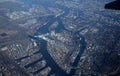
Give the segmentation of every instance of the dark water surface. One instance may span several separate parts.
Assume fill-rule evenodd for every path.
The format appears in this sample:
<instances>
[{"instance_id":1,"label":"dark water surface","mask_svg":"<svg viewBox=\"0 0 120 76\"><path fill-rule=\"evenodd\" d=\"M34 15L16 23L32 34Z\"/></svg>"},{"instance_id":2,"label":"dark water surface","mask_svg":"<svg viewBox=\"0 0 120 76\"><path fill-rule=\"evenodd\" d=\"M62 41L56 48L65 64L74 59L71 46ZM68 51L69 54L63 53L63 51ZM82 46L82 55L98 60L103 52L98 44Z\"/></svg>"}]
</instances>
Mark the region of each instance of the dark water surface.
<instances>
[{"instance_id":1,"label":"dark water surface","mask_svg":"<svg viewBox=\"0 0 120 76\"><path fill-rule=\"evenodd\" d=\"M40 44L41 48L39 52L37 53L41 53L43 55L43 59L46 60L47 63L46 68L48 66L52 68L52 70L49 75L54 73L60 76L73 76L74 75L76 70L74 69L71 70L69 74L68 74L63 70L59 67L59 66L53 59L48 52L47 47L47 41L41 39L37 39L37 42L38 40L41 44L41 46ZM48 23L37 30L39 32L42 34L44 34L50 31L49 29L50 25L57 21L59 24L55 31L58 32L62 31L60 30L65 30L71 32L73 31L70 31L65 28L63 23L62 22L61 17L62 17L66 16L69 12L69 9L61 6L58 7L57 5L58 9L59 8L65 11L64 12L62 15L61 15L57 17L52 17L50 21ZM81 44L80 51L73 64L72 65L72 66L77 67L79 61L81 56L84 51L86 47L86 43L84 37L83 38L80 34L79 36L80 39L81 37L81 40L79 42L80 46ZM37 4L42 5L46 8L50 7L52 5L47 4L43 2L39 3L35 3L36 5ZM28 4L30 4L28 5L34 4L34 3L36 1L31 2L33 1L25 0L21 0L23 1ZM31 64L30 64L26 66L31 66L35 64L35 62L34 62ZM79 33L76 32L75 34L78 35ZM39 71L41 71L40 69Z\"/></svg>"}]
</instances>

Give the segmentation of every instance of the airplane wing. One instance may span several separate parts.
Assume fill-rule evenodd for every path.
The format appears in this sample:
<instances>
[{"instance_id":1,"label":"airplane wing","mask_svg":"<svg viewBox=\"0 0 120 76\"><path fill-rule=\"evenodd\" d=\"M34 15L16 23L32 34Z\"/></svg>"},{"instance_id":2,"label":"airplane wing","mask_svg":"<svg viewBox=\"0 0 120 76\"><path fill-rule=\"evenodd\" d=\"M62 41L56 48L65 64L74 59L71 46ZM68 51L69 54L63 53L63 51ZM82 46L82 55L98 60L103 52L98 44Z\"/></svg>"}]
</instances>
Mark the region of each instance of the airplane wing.
<instances>
[{"instance_id":1,"label":"airplane wing","mask_svg":"<svg viewBox=\"0 0 120 76\"><path fill-rule=\"evenodd\" d=\"M116 10L120 10L120 0L116 0L116 1L111 2L105 5L105 9L111 9Z\"/></svg>"}]
</instances>

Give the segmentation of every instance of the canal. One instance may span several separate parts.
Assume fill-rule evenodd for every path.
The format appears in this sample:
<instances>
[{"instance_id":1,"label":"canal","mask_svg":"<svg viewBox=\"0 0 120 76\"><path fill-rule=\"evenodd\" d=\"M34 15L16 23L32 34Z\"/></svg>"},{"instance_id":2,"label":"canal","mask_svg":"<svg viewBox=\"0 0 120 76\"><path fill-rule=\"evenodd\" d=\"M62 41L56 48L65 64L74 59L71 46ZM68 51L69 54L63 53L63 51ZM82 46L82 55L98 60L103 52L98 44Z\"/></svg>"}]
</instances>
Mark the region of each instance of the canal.
<instances>
[{"instance_id":1,"label":"canal","mask_svg":"<svg viewBox=\"0 0 120 76\"><path fill-rule=\"evenodd\" d=\"M59 24L55 30L57 32L61 32L59 31L64 30L74 33L75 37L77 35L79 35L79 39L82 39L80 40L79 41L80 46L81 44L80 50L75 60L72 65L73 67L77 67L81 56L84 51L86 47L86 45L85 38L81 35L80 35L78 31L75 33L71 31L70 31L64 27L64 24L62 22L61 17L63 17L69 14L69 10L71 9L61 6L57 6L57 8L59 8L63 10L64 12L64 13L57 17L51 17L51 20L45 25L39 28L37 31L42 34L46 34L46 33L50 32L49 28L51 24L52 24L57 21ZM43 57L42 59L46 60L47 64L46 66L48 66L52 68L52 70L49 75L54 74L55 72L56 75L63 76L74 76L74 75L76 71L75 69L71 69L70 73L68 74L61 68L59 66L54 60L51 56L48 51L47 45L47 41L46 41L42 39L37 39L37 41L41 43L40 46L41 47L38 53L40 53L44 56ZM43 3L40 4L42 5L47 9L49 6L50 8L50 5ZM31 4L33 4L28 1L25 3L29 2ZM24 2L26 1L24 0L23 0ZM31 65L33 65L32 63Z\"/></svg>"}]
</instances>

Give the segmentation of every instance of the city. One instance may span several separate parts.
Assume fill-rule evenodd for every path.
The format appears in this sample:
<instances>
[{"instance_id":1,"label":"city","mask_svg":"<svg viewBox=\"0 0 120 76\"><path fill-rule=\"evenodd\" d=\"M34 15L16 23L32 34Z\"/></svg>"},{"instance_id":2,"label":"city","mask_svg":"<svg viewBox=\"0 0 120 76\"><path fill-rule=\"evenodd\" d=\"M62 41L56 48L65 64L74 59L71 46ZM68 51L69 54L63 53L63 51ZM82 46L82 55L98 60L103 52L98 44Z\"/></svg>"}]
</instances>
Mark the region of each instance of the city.
<instances>
[{"instance_id":1,"label":"city","mask_svg":"<svg viewBox=\"0 0 120 76\"><path fill-rule=\"evenodd\" d=\"M89 1L85 0L48 0L35 0L37 1L31 0L1 0L0 3L0 60L1 58L0 65L0 76L112 76L120 72L120 20L119 15L120 17L120 11L104 9L104 4L110 1L108 0L100 0L102 1L92 0Z\"/></svg>"}]
</instances>

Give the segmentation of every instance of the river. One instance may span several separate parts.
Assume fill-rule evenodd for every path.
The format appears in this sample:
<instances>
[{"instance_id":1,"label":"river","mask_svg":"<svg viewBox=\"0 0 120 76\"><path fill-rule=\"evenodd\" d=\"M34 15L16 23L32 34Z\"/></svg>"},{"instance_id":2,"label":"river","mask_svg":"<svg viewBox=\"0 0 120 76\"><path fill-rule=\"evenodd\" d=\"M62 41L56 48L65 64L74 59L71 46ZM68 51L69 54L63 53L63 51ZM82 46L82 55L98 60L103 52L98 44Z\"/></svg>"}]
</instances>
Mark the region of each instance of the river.
<instances>
[{"instance_id":1,"label":"river","mask_svg":"<svg viewBox=\"0 0 120 76\"><path fill-rule=\"evenodd\" d=\"M47 41L46 41L42 39L37 39L37 42L38 40L41 44L41 46L40 44L41 48L38 53L41 53L43 55L43 59L46 60L47 63L46 68L48 66L52 68L52 71L48 74L50 75L54 73L57 75L62 76L74 76L74 75L76 71L75 69L72 69L68 75L62 68L59 67L59 66L54 60L49 53L47 47ZM51 24L52 24L57 21L59 24L56 29L55 31L58 32L60 32L60 30L65 30L73 33L74 32L70 31L64 27L64 23L63 25L61 18L62 17L66 16L69 12L70 9L65 7L59 6L60 7L56 6L59 8L63 10L64 12L64 13L57 17L52 17L50 21L45 25L39 28L40 29L36 30L42 34L46 34L44 33L50 32L49 28ZM79 42L80 46L81 44L80 50L75 60L72 65L73 67L77 67L78 64L81 56L84 51L86 47L86 44L85 39L82 35L81 36L77 30L77 32L73 34L76 35L74 36L79 35L79 39L81 39ZM51 6L44 3L44 6L42 2L41 6L42 4L45 8L49 8L47 7ZM32 63L31 65L33 65Z\"/></svg>"}]
</instances>

